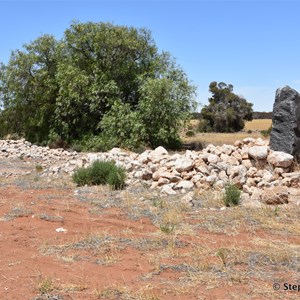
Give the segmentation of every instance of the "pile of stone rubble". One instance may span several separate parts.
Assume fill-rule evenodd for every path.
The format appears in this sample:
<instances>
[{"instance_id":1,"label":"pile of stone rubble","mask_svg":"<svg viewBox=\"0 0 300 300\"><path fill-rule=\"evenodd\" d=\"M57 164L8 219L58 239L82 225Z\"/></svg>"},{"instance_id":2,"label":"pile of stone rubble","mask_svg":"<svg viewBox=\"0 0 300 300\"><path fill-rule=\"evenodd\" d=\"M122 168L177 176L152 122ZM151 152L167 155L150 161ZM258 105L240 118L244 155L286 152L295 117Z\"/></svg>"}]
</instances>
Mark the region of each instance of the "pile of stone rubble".
<instances>
[{"instance_id":1,"label":"pile of stone rubble","mask_svg":"<svg viewBox=\"0 0 300 300\"><path fill-rule=\"evenodd\" d=\"M159 189L162 193L170 195L190 191L196 188L200 189L223 189L228 182L232 183L238 186L243 192L243 198L262 201L268 204L288 203L289 190L300 186L300 172L293 171L294 159L292 155L283 152L271 150L267 142L261 139L247 138L232 145L215 146L211 145L201 151L187 151L183 153L170 154L163 147L159 147L154 150L147 150L140 154L135 153L116 148L104 153L82 153L72 152L61 149L51 149L34 145L24 140L0 140L0 157L17 158L43 166L43 176L59 176L63 174L72 174L77 167L86 167L96 160L114 160L116 164L125 168L128 174L127 181L129 185L141 181L151 189Z\"/></svg>"}]
</instances>

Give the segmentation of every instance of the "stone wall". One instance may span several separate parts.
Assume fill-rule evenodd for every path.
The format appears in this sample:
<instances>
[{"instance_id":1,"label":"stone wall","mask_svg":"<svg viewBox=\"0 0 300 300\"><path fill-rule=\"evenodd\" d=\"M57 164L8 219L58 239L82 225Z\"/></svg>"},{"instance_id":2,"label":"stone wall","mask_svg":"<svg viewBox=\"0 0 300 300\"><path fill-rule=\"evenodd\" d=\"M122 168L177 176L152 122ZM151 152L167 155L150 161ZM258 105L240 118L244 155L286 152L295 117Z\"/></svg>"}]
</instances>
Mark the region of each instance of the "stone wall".
<instances>
[{"instance_id":1,"label":"stone wall","mask_svg":"<svg viewBox=\"0 0 300 300\"><path fill-rule=\"evenodd\" d=\"M60 149L50 149L46 147L39 147L23 140L15 141L4 140L0 141L0 157L13 158L19 158L43 166L43 176L59 176L63 174L72 175L75 169L79 167L86 167L96 160L114 160L116 164L125 168L128 174L127 184L132 185L140 181L151 189L159 190L162 194L171 195L196 190L217 189L222 190L228 182L238 186L243 192L244 199L262 201L270 204L287 203L286 194L291 187L299 188L300 172L293 172L293 156L284 152L271 150L267 141L260 139L247 138L232 145L215 146L210 145L202 151L192 151L188 150L182 153L170 153L161 146L153 150L148 150L140 154L135 153L116 148L104 153L83 153L71 152ZM268 194L272 196L266 198Z\"/></svg>"}]
</instances>

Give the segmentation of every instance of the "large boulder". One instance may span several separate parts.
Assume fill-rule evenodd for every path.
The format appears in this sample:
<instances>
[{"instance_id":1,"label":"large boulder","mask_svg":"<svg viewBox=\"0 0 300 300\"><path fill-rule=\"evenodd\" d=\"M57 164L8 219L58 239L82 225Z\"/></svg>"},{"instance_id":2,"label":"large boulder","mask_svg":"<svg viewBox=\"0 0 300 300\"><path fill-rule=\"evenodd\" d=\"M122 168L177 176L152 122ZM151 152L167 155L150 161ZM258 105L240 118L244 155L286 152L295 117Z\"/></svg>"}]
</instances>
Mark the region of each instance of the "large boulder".
<instances>
[{"instance_id":1,"label":"large boulder","mask_svg":"<svg viewBox=\"0 0 300 300\"><path fill-rule=\"evenodd\" d=\"M288 86L280 89L277 89L275 98L275 102L273 108L273 112L272 129L270 139L270 148L273 150L280 151L296 156L299 160L300 156L300 94L296 91Z\"/></svg>"}]
</instances>

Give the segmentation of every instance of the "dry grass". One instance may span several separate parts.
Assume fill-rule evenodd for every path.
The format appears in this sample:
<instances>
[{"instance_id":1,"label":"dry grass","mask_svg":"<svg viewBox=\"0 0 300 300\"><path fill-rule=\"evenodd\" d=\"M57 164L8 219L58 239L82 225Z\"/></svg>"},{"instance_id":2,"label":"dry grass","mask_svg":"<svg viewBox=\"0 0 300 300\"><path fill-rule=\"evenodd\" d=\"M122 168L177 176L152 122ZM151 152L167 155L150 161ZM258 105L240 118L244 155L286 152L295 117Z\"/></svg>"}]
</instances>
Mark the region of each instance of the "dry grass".
<instances>
[{"instance_id":1,"label":"dry grass","mask_svg":"<svg viewBox=\"0 0 300 300\"><path fill-rule=\"evenodd\" d=\"M15 205L14 205L9 212L5 214L5 216L0 219L6 221L16 219L14 218L26 217L30 216L32 213L31 209L30 209L24 205L23 203L19 203Z\"/></svg>"},{"instance_id":2,"label":"dry grass","mask_svg":"<svg viewBox=\"0 0 300 300\"><path fill-rule=\"evenodd\" d=\"M161 299L157 296L156 296L153 290L152 286L147 285L149 286L142 287L137 291L131 291L127 286L123 285L111 285L113 286L109 286L102 289L97 289L94 291L94 295L95 295L97 299L113 300L117 299L122 300L132 299L133 300L157 300Z\"/></svg>"},{"instance_id":3,"label":"dry grass","mask_svg":"<svg viewBox=\"0 0 300 300\"><path fill-rule=\"evenodd\" d=\"M184 143L201 142L204 147L208 145L208 144L221 145L226 144L233 145L237 140L241 140L248 137L251 137L256 139L259 138L265 139L261 134L260 132L254 132L250 133L244 132L240 132L236 133L197 133L195 136L191 137L183 137Z\"/></svg>"},{"instance_id":4,"label":"dry grass","mask_svg":"<svg viewBox=\"0 0 300 300\"><path fill-rule=\"evenodd\" d=\"M49 276L46 277L41 274L38 274L37 277L36 282L37 290L42 294L47 294L57 289L58 289L58 285L55 282L54 278Z\"/></svg>"},{"instance_id":5,"label":"dry grass","mask_svg":"<svg viewBox=\"0 0 300 300\"><path fill-rule=\"evenodd\" d=\"M254 131L267 130L271 127L272 123L272 120L270 119L254 119L256 120L248 121L245 124L244 132L245 131L251 130Z\"/></svg>"},{"instance_id":6,"label":"dry grass","mask_svg":"<svg viewBox=\"0 0 300 300\"><path fill-rule=\"evenodd\" d=\"M197 133L198 120L191 120L190 123L193 128L195 132L195 136L191 137L186 137L184 133L182 134L182 138L186 143L199 142L205 147L209 144L219 145L228 144L234 144L237 140L241 140L248 137L257 138L261 138L265 139L260 132L262 130L268 130L272 123L272 119L257 119L255 120L246 122L244 130L242 132L234 133Z\"/></svg>"},{"instance_id":7,"label":"dry grass","mask_svg":"<svg viewBox=\"0 0 300 300\"><path fill-rule=\"evenodd\" d=\"M116 244L117 239L105 233L94 233L83 237L72 243L59 245L53 245L43 244L40 248L40 252L44 255L56 255L57 259L58 259L66 263L71 263L83 260L90 261L99 265L108 266L117 263L120 259L120 250ZM82 257L82 253L85 253L85 258Z\"/></svg>"}]
</instances>

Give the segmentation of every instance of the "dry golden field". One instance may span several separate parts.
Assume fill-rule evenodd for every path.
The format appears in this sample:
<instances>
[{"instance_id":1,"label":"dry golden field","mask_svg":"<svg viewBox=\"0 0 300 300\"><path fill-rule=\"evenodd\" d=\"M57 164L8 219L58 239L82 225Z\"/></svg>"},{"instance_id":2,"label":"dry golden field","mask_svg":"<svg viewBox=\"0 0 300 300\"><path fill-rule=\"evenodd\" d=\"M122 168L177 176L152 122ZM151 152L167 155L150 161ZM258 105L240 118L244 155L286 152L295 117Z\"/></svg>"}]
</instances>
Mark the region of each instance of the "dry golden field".
<instances>
[{"instance_id":1,"label":"dry golden field","mask_svg":"<svg viewBox=\"0 0 300 300\"><path fill-rule=\"evenodd\" d=\"M247 121L245 125L244 131L253 130L268 130L272 124L272 120L270 119L256 119L252 121Z\"/></svg>"},{"instance_id":2,"label":"dry golden field","mask_svg":"<svg viewBox=\"0 0 300 300\"><path fill-rule=\"evenodd\" d=\"M261 134L260 131L269 129L272 123L272 119L256 119L252 121L247 122L243 131L236 133L201 133L197 132L198 120L194 119L190 121L190 125L194 127L195 136L189 137L185 136L185 132L181 135L185 143L199 142L203 144L203 146L210 144L220 145L227 144L233 144L235 141L243 139L247 137L260 138L264 139L268 139Z\"/></svg>"}]
</instances>

